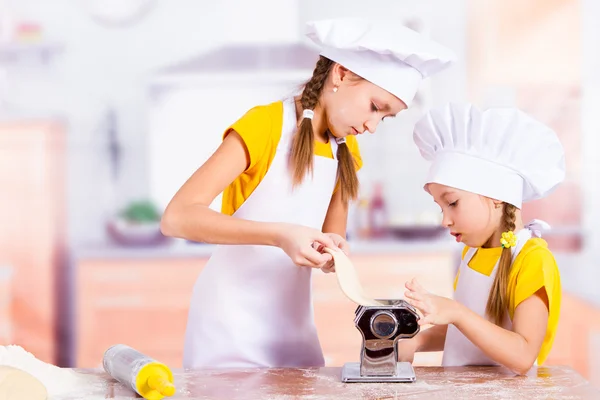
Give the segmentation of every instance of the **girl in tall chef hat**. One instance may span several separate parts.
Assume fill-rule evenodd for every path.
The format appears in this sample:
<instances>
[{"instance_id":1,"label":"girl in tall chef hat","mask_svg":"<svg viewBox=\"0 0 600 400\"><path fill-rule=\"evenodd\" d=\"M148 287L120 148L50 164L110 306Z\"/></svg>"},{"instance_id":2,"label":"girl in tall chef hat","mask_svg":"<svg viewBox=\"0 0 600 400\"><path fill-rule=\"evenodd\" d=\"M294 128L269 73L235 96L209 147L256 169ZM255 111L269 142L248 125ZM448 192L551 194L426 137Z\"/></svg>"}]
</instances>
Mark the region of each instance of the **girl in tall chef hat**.
<instances>
[{"instance_id":1,"label":"girl in tall chef hat","mask_svg":"<svg viewBox=\"0 0 600 400\"><path fill-rule=\"evenodd\" d=\"M436 296L426 291L414 280L406 284L406 298L425 315L419 323L436 325L399 345L401 360L412 360L415 351L443 351L443 366L449 366L501 364L522 375L535 364L543 363L551 350L558 323L561 298L559 270L547 243L541 238L541 230L550 228L545 222L536 220L524 225L521 216L522 203L548 196L565 178L564 150L555 133L548 127L515 108L499 108L482 111L471 105L449 105L443 109L430 112L415 126L414 139L422 155L431 165L425 187L443 212L443 224L458 241L465 244L462 261L455 282L454 300Z\"/></svg>"},{"instance_id":2,"label":"girl in tall chef hat","mask_svg":"<svg viewBox=\"0 0 600 400\"><path fill-rule=\"evenodd\" d=\"M308 22L307 35L323 49L313 73L300 95L253 108L225 130L221 146L189 179L174 196L163 215L162 230L165 235L203 242L219 244L195 283L185 336L184 367L265 367L320 366L324 361L313 319L310 283L312 268L332 269L332 256L319 250L323 247L349 249L345 237L348 201L357 195L358 185L356 173L362 164L355 135L375 131L380 121L409 107L423 79L449 66L454 59L453 52L394 21L374 22L357 19L334 19ZM211 211L209 205L221 191L223 196L221 213Z\"/></svg>"}]
</instances>

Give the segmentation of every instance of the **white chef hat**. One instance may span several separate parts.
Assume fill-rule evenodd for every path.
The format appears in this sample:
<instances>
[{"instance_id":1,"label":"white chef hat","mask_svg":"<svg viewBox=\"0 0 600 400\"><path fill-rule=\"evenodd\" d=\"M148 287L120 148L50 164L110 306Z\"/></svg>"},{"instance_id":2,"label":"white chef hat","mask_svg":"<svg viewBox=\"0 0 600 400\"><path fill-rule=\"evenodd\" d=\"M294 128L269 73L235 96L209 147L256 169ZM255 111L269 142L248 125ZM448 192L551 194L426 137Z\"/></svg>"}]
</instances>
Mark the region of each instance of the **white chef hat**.
<instances>
[{"instance_id":1,"label":"white chef hat","mask_svg":"<svg viewBox=\"0 0 600 400\"><path fill-rule=\"evenodd\" d=\"M521 208L522 202L533 200L546 196L562 182L565 176L564 150L556 134L548 127L516 108L493 108L481 111L472 105L447 104L443 109L429 111L417 124L414 131L414 140L424 158L432 162L426 183L437 183L500 200Z\"/></svg>"},{"instance_id":2,"label":"white chef hat","mask_svg":"<svg viewBox=\"0 0 600 400\"><path fill-rule=\"evenodd\" d=\"M451 50L402 25L400 21L372 21L354 18L342 18L307 22L307 36L322 48L321 55L338 63L356 74L386 90L403 101L409 107L414 98L422 80L450 66L455 60L455 55Z\"/></svg>"}]
</instances>

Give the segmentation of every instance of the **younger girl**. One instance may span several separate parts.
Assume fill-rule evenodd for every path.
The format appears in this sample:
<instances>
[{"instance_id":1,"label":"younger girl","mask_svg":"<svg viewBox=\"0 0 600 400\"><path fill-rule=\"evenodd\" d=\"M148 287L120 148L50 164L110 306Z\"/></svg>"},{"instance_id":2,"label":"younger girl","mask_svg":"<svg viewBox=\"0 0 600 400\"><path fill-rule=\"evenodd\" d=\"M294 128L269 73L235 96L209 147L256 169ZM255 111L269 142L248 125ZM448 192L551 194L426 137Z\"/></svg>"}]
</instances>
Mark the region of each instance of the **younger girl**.
<instances>
[{"instance_id":1,"label":"younger girl","mask_svg":"<svg viewBox=\"0 0 600 400\"><path fill-rule=\"evenodd\" d=\"M225 131L223 143L210 159L196 171L176 194L165 211L161 226L164 235L223 245L216 248L194 286L185 339L184 368L321 366L324 361L314 324L311 297L311 268L328 268L332 262L331 256L317 250L323 247L349 249L345 239L348 200L356 196L358 188L356 172L361 163L355 136L366 131L373 133L383 118L392 117L411 104L422 79L448 66L453 56L451 52L399 24L340 19L309 23L308 35L323 48L312 76L299 96L253 108ZM224 190L222 213L212 211L208 205Z\"/></svg>"},{"instance_id":2,"label":"younger girl","mask_svg":"<svg viewBox=\"0 0 600 400\"><path fill-rule=\"evenodd\" d=\"M443 224L458 241L464 243L463 259L456 278L454 300L437 296L426 291L414 280L406 284L406 298L424 315L419 323L436 325L399 345L400 359L411 362L416 351L444 351L443 366L484 365L501 364L519 374L524 374L536 363L543 364L551 349L558 323L561 295L559 272L554 258L540 234L540 228L545 224L538 220L524 226L520 211L522 202L547 196L565 177L564 149L552 130L517 109L489 109L483 112L472 106L449 105L444 110L431 112L416 125L414 139L423 157L432 163L425 187L443 212Z\"/></svg>"}]
</instances>

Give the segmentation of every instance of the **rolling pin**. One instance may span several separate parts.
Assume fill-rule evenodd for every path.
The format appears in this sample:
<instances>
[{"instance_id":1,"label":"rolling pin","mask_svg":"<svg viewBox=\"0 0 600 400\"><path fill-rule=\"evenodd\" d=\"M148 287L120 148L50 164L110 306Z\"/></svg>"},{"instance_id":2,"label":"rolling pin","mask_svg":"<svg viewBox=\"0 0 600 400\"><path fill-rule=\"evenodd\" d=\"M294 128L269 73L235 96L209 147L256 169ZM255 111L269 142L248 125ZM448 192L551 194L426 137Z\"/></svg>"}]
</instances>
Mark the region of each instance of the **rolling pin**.
<instances>
[{"instance_id":1,"label":"rolling pin","mask_svg":"<svg viewBox=\"0 0 600 400\"><path fill-rule=\"evenodd\" d=\"M166 365L155 360L124 344L118 344L111 347L104 353L103 360L103 366L105 371L116 380L128 386L142 397L148 400L160 400L165 397L174 395L176 390L173 384L173 375L170 369Z\"/></svg>"},{"instance_id":2,"label":"rolling pin","mask_svg":"<svg viewBox=\"0 0 600 400\"><path fill-rule=\"evenodd\" d=\"M46 400L48 396L46 388L39 380L32 375L20 369L4 365L0 365L0 400Z\"/></svg>"}]
</instances>

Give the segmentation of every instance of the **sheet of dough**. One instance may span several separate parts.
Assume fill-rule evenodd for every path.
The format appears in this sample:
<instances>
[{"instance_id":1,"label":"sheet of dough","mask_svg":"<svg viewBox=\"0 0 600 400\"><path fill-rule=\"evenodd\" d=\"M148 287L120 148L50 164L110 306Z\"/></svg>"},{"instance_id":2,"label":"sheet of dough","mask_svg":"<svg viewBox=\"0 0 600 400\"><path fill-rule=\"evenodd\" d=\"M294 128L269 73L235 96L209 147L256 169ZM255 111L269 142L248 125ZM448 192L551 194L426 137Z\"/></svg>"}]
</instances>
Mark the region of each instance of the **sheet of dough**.
<instances>
[{"instance_id":1,"label":"sheet of dough","mask_svg":"<svg viewBox=\"0 0 600 400\"><path fill-rule=\"evenodd\" d=\"M324 248L325 251L332 255L335 266L335 272L337 276L339 286L347 297L358 305L369 306L375 306L382 305L382 303L366 295L356 273L355 268L350 259L346 256L344 252L338 249L334 249Z\"/></svg>"},{"instance_id":2,"label":"sheet of dough","mask_svg":"<svg viewBox=\"0 0 600 400\"><path fill-rule=\"evenodd\" d=\"M48 396L45 386L37 379L32 375L20 369L4 365L0 365L0 400L46 400Z\"/></svg>"}]
</instances>

